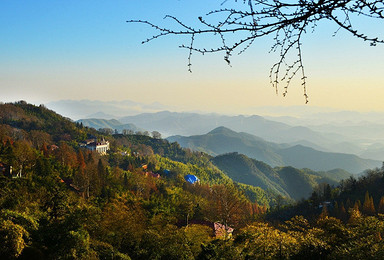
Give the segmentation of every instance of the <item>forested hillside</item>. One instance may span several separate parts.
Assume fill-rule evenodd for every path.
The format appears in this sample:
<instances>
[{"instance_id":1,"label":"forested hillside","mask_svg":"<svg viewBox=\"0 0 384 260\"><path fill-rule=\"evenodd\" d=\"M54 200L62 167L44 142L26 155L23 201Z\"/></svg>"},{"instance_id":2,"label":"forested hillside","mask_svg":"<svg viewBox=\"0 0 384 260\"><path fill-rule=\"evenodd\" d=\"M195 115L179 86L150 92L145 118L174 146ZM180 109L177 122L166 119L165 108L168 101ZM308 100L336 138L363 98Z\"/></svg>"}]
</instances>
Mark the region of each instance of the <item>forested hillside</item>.
<instances>
[{"instance_id":1,"label":"forested hillside","mask_svg":"<svg viewBox=\"0 0 384 260\"><path fill-rule=\"evenodd\" d=\"M307 169L298 169L291 167L277 167L273 168L265 163L250 158L244 155L236 153L229 153L212 158L213 163L231 178L235 181L260 187L266 190L272 191L278 194L297 200L309 197L315 187L323 183L327 183L333 185L337 185L340 180L349 178L352 175L342 170L327 172L318 172Z\"/></svg>"},{"instance_id":2,"label":"forested hillside","mask_svg":"<svg viewBox=\"0 0 384 260\"><path fill-rule=\"evenodd\" d=\"M236 180L230 164L222 168L229 176L217 167L219 158L214 158L204 153L183 149L177 143L142 135L109 135L75 123L41 106L34 106L21 101L13 104L0 104L0 255L2 259L267 259L352 259L381 258L384 254L384 243L381 238L384 234L384 207L383 172L379 169L370 171L366 176L358 180L351 178L334 187L324 184L316 187L315 182L332 174L315 173L309 169L299 170L289 167L275 168L240 155L245 164L244 169L252 169L252 174L261 172L272 182L264 182L272 185L277 182L283 189L276 192L232 181L231 177ZM282 195L294 193L306 185L316 188L309 199L288 206ZM109 141L110 149L105 156L80 146L87 139ZM191 174L200 180L192 183L187 178ZM343 176L342 171L334 173Z\"/></svg>"}]
</instances>

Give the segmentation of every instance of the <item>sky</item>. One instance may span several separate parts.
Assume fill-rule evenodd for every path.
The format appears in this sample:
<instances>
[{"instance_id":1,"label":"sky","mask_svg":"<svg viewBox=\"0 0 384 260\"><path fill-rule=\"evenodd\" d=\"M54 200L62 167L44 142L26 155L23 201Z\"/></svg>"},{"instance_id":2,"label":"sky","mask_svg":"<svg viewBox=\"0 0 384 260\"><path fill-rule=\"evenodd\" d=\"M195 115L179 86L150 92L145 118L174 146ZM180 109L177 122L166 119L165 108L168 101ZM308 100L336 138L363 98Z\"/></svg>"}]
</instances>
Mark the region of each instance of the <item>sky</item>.
<instances>
[{"instance_id":1,"label":"sky","mask_svg":"<svg viewBox=\"0 0 384 260\"><path fill-rule=\"evenodd\" d=\"M140 43L155 33L150 27L140 24L125 23L127 20L136 19L148 20L164 26L174 26L171 22L162 18L167 14L173 15L188 23L197 25L197 17L221 6L222 0L203 1L171 0L164 1L148 0L117 0L113 1L87 0L58 1L54 0L1 0L0 5L2 12L0 19L0 102L10 102L20 100L38 104L67 99L112 101L131 100L148 104L158 102L180 111L200 111L224 113L255 114L260 106L297 106L304 105L303 91L299 81L292 82L287 98L275 93L269 82L270 67L276 62L276 55L268 52L272 42L270 38L260 39L244 54L232 57L232 66L227 66L222 54L205 55L193 54L192 59L192 73L188 73L188 51L177 47L189 43L188 38L166 37L144 44ZM370 47L368 43L355 39L346 32L339 32L335 38L331 36L338 27L326 22L319 25L315 32L306 34L303 39L303 58L308 79L309 107L324 107L345 110L370 111L384 111L384 45ZM382 34L383 23L374 23L356 19L357 26L372 34ZM197 45L211 44L212 38L196 38ZM231 0L224 4L231 8Z\"/></svg>"}]
</instances>

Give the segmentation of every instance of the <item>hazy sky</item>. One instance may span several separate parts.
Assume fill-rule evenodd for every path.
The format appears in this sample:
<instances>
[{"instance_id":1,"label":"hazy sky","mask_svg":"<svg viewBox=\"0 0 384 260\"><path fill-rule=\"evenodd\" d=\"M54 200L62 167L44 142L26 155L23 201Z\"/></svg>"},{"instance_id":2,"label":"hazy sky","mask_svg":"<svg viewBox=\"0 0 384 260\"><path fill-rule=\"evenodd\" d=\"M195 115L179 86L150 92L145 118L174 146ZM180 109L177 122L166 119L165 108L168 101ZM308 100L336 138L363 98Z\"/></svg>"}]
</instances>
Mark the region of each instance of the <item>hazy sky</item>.
<instances>
[{"instance_id":1,"label":"hazy sky","mask_svg":"<svg viewBox=\"0 0 384 260\"><path fill-rule=\"evenodd\" d=\"M293 82L286 98L276 94L269 84L269 68L276 60L276 55L267 53L272 43L269 39L260 39L246 54L232 57L232 67L227 66L222 55L193 55L193 74L187 71L187 51L178 48L179 44L188 43L188 39L172 37L161 39L142 45L141 41L149 37L154 33L149 27L138 24L126 24L127 19L144 19L165 25L170 25L163 17L167 14L172 14L187 22L195 23L199 15L220 6L223 0L202 1L170 0L130 0L120 1L78 0L59 1L1 0L0 5L1 14L0 19L1 36L0 41L0 101L13 101L22 99L34 103L44 103L60 99L121 100L127 99L145 103L159 102L183 110L196 110L232 113L252 113L252 109L259 106L287 106L304 104L300 82ZM341 32L335 37L331 35L338 28L326 22L318 25L315 33L306 35L303 41L303 52L308 81L309 106L321 106L353 110L384 111L384 45L370 47L368 43L357 40L347 33ZM366 23L359 20L354 23L374 34L383 34L383 23ZM230 0L225 4L230 7ZM204 44L205 38L199 43Z\"/></svg>"}]
</instances>

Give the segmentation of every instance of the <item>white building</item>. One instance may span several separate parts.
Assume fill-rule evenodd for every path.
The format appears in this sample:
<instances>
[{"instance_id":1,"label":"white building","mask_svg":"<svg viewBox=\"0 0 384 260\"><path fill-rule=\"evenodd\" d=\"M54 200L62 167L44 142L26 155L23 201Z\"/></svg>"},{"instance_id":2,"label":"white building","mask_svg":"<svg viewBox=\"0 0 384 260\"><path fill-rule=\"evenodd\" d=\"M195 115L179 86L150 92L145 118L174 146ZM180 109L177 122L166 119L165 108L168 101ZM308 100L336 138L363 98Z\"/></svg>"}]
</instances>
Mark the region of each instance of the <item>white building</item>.
<instances>
[{"instance_id":1,"label":"white building","mask_svg":"<svg viewBox=\"0 0 384 260\"><path fill-rule=\"evenodd\" d=\"M97 142L97 140L93 139L94 140L90 140L86 141L86 148L92 151L95 151L103 155L106 155L107 151L110 149L109 142L110 141L105 141L104 138L101 142Z\"/></svg>"}]
</instances>

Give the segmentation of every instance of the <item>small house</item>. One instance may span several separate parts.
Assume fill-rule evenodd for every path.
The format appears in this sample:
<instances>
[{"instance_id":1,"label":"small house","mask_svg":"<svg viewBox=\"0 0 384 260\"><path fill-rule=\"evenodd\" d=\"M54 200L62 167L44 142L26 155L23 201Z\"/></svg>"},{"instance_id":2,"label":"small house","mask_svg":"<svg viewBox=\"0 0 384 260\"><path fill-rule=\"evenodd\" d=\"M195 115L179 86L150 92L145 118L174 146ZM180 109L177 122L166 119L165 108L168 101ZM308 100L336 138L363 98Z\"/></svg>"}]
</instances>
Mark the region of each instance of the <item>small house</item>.
<instances>
[{"instance_id":1,"label":"small house","mask_svg":"<svg viewBox=\"0 0 384 260\"><path fill-rule=\"evenodd\" d=\"M219 222L215 222L214 225L214 231L216 238L231 238L233 233L234 229L230 227L220 223Z\"/></svg>"}]
</instances>

